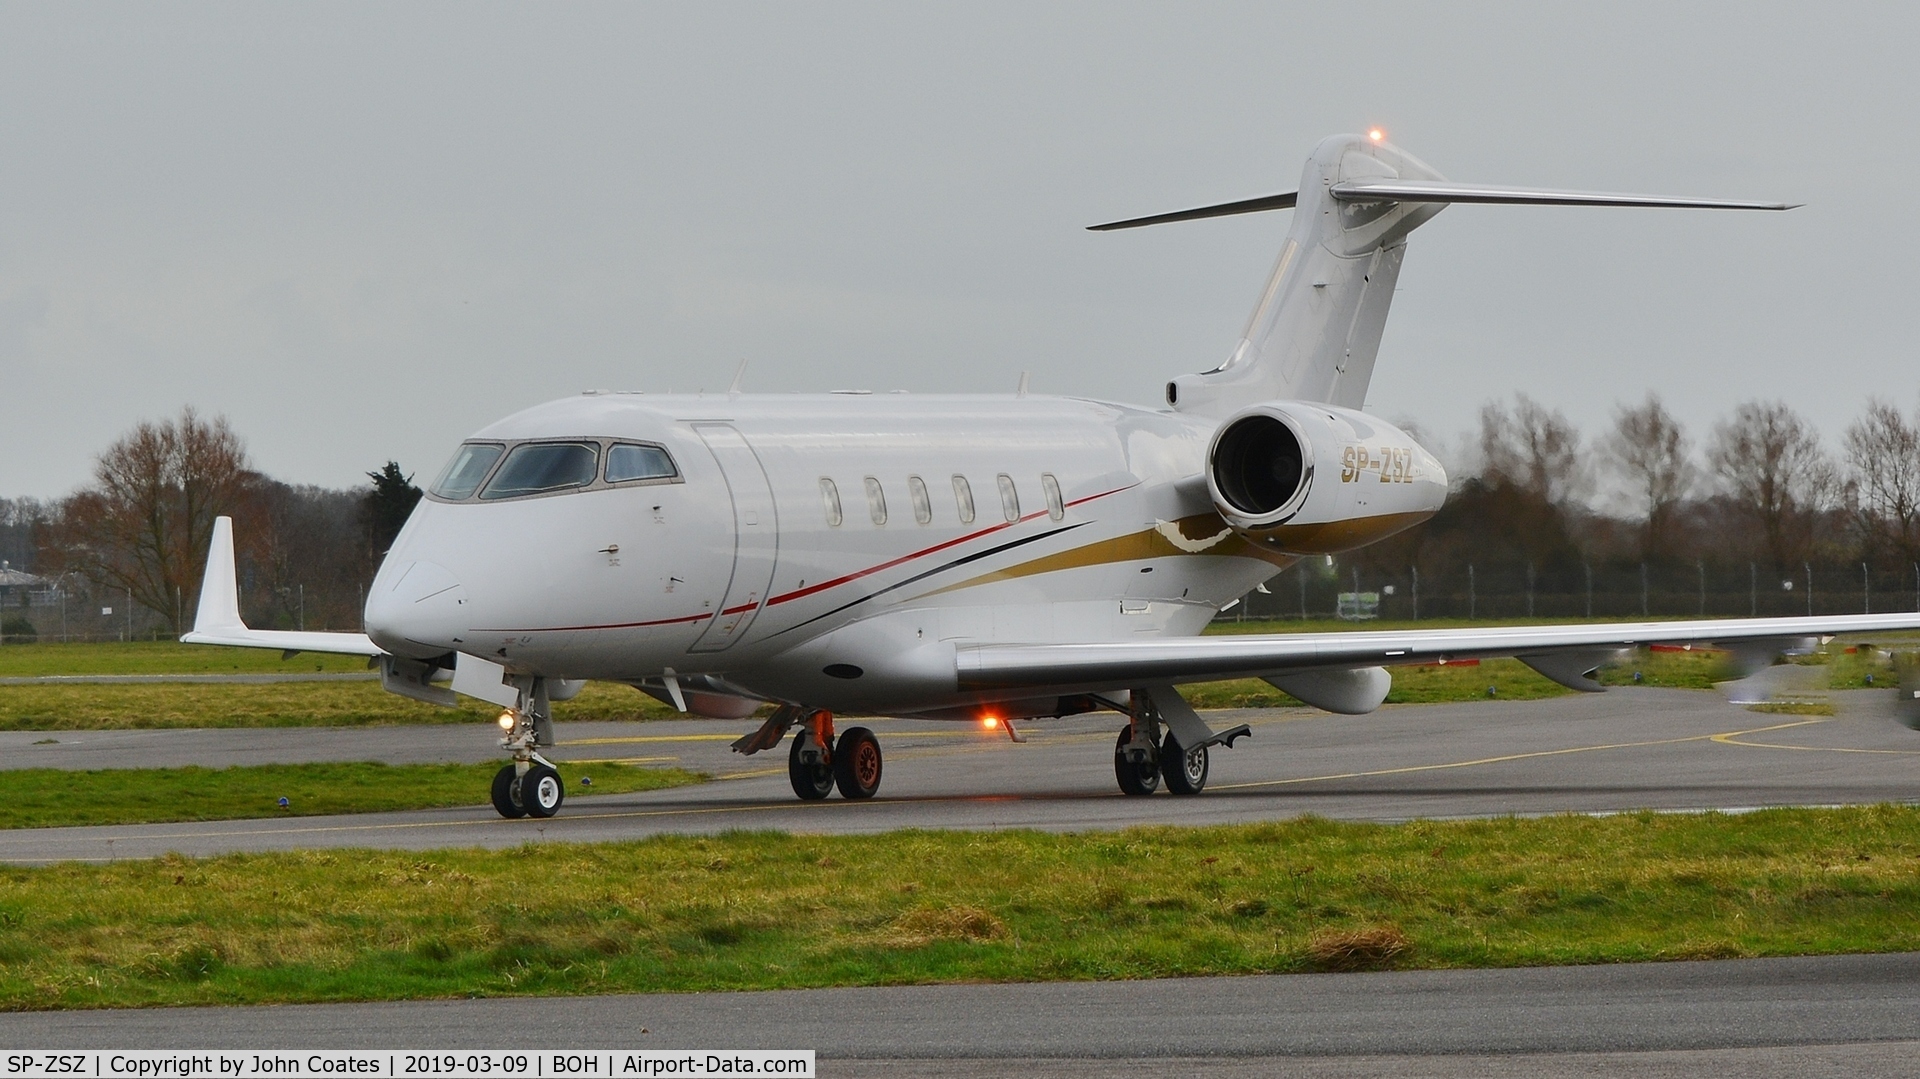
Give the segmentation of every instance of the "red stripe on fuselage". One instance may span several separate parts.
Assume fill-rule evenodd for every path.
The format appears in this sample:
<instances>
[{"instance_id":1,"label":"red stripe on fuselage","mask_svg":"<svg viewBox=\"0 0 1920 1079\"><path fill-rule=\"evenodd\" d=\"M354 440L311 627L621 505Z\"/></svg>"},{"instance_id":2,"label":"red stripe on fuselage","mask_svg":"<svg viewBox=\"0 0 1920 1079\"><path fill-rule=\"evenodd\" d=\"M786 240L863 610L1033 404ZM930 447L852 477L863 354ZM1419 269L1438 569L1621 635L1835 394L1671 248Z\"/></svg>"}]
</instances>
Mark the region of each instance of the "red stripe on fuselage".
<instances>
[{"instance_id":1,"label":"red stripe on fuselage","mask_svg":"<svg viewBox=\"0 0 1920 1079\"><path fill-rule=\"evenodd\" d=\"M1024 516L1015 522L1003 522L841 577L770 598L767 602L767 607L806 597L898 566L970 541L1047 515L1047 511L1042 510ZM1129 485L1065 503L1068 508L1129 489L1135 485Z\"/></svg>"}]
</instances>

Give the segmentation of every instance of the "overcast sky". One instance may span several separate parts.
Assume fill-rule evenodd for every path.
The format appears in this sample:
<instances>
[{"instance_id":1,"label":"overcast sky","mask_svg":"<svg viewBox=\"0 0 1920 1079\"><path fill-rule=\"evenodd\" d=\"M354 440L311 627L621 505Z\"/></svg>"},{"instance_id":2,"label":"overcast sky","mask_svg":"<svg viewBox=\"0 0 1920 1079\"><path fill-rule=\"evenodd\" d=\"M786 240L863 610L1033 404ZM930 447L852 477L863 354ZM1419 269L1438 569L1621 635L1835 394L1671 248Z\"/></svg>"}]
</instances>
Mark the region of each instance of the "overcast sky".
<instances>
[{"instance_id":1,"label":"overcast sky","mask_svg":"<svg viewBox=\"0 0 1920 1079\"><path fill-rule=\"evenodd\" d=\"M1291 189L1319 137L1374 125L1454 180L1805 201L1791 214L1454 206L1414 236L1367 407L1452 440L1487 398L1523 391L1598 431L1616 404L1655 389L1698 434L1743 398L1782 396L1836 438L1873 392L1911 408L1920 397L1911 325L1916 286L1920 8L1758 5L987 4L950 5L0 4L0 495L59 496L85 481L94 455L133 423L193 406L230 417L264 471L289 481L348 486L391 457L427 480L462 436L511 410L588 388L722 389L743 357L750 390L1011 391L1025 369L1035 389L1154 404L1168 376L1216 366L1236 340L1288 225L1287 212L1104 234L1083 231L1097 221Z\"/></svg>"}]
</instances>

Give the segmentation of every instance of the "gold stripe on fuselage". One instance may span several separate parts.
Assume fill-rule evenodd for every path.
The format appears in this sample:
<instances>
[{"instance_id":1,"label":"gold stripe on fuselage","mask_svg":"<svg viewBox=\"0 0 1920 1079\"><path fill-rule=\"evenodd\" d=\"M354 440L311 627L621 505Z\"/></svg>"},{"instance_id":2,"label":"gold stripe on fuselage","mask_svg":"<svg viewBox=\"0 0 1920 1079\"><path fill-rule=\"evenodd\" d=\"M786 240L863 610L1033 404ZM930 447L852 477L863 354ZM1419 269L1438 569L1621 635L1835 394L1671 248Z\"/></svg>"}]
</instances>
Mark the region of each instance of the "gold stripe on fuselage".
<instances>
[{"instance_id":1,"label":"gold stripe on fuselage","mask_svg":"<svg viewBox=\"0 0 1920 1079\"><path fill-rule=\"evenodd\" d=\"M1297 560L1294 556L1262 548L1235 534L1217 513L1206 513L1168 522L1135 533L1106 539L996 570L922 594L923 598L986 584L1051 572L1154 558L1192 556L1253 558L1265 561L1283 569Z\"/></svg>"}]
</instances>

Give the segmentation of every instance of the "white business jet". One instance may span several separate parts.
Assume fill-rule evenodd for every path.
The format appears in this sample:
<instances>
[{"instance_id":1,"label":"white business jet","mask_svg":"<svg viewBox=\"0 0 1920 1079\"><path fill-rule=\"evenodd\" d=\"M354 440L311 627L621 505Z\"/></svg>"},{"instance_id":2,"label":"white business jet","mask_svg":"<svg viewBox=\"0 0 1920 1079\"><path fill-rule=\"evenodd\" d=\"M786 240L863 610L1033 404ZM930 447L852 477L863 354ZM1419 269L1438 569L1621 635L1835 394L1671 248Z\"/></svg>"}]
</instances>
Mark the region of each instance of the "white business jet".
<instances>
[{"instance_id":1,"label":"white business jet","mask_svg":"<svg viewBox=\"0 0 1920 1079\"><path fill-rule=\"evenodd\" d=\"M775 747L790 730L789 777L801 799L872 797L882 780L882 750L866 727L835 731L834 714L883 714L999 725L1107 708L1125 717L1113 755L1118 786L1129 795L1201 792L1214 745L1231 747L1247 726L1215 732L1173 689L1177 684L1256 676L1317 707L1348 715L1371 712L1389 692L1388 665L1510 655L1572 689L1599 690L1590 674L1620 648L1655 642L1711 642L1759 667L1815 634L1920 627L1920 614L1200 637L1217 613L1297 560L1355 549L1424 521L1441 507L1449 484L1437 460L1403 430L1361 411L1409 233L1453 202L1786 210L1783 204L1455 184L1373 133L1328 138L1313 151L1296 192L1097 226L1100 230L1292 207L1294 224L1237 349L1219 368L1169 381L1160 408L1051 396L794 395L588 393L526 409L481 429L459 447L388 551L364 606L365 634L252 630L239 617L230 520L217 526L191 643L369 655L389 691L447 705L462 693L500 706L506 763L491 790L501 815L551 817L565 797L561 777L540 751L553 743L550 707L591 678L626 683L698 715L742 719L769 702L772 716L732 748L750 754Z\"/></svg>"}]
</instances>

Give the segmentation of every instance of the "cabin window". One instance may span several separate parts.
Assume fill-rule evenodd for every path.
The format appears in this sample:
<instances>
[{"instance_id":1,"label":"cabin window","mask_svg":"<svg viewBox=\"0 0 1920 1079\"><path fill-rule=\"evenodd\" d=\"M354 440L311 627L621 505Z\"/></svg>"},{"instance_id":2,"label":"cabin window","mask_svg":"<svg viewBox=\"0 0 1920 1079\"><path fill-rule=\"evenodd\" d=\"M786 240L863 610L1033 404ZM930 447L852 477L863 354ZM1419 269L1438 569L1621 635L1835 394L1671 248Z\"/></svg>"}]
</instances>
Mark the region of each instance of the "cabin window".
<instances>
[{"instance_id":1,"label":"cabin window","mask_svg":"<svg viewBox=\"0 0 1920 1079\"><path fill-rule=\"evenodd\" d=\"M525 443L514 448L480 494L482 500L510 498L548 493L586 486L593 482L598 472L599 447L592 443L566 442L562 443Z\"/></svg>"},{"instance_id":2,"label":"cabin window","mask_svg":"<svg viewBox=\"0 0 1920 1079\"><path fill-rule=\"evenodd\" d=\"M678 475L676 467L666 450L658 446L619 443L608 448L605 476L608 483L671 480Z\"/></svg>"},{"instance_id":3,"label":"cabin window","mask_svg":"<svg viewBox=\"0 0 1920 1079\"><path fill-rule=\"evenodd\" d=\"M835 482L831 478L823 477L818 480L824 507L827 524L831 527L839 527L843 521L842 506Z\"/></svg>"},{"instance_id":4,"label":"cabin window","mask_svg":"<svg viewBox=\"0 0 1920 1079\"><path fill-rule=\"evenodd\" d=\"M998 474L997 481L1005 518L1010 523L1018 521L1020 517L1020 509L1017 491L1013 480L1008 474Z\"/></svg>"},{"instance_id":5,"label":"cabin window","mask_svg":"<svg viewBox=\"0 0 1920 1079\"><path fill-rule=\"evenodd\" d=\"M925 482L918 475L909 475L907 482L916 521L922 525L930 524L932 515L930 496Z\"/></svg>"},{"instance_id":6,"label":"cabin window","mask_svg":"<svg viewBox=\"0 0 1920 1079\"><path fill-rule=\"evenodd\" d=\"M450 500L460 500L470 497L506 449L502 445L486 443L470 443L461 445L456 455L430 489L435 496Z\"/></svg>"},{"instance_id":7,"label":"cabin window","mask_svg":"<svg viewBox=\"0 0 1920 1079\"><path fill-rule=\"evenodd\" d=\"M1049 517L1055 521L1063 520L1065 507L1060 487L1055 476L1050 473L1042 473L1041 482L1047 505Z\"/></svg>"},{"instance_id":8,"label":"cabin window","mask_svg":"<svg viewBox=\"0 0 1920 1079\"><path fill-rule=\"evenodd\" d=\"M879 481L874 477L869 476L863 479L872 522L877 526L884 526L887 520L887 508L883 489Z\"/></svg>"},{"instance_id":9,"label":"cabin window","mask_svg":"<svg viewBox=\"0 0 1920 1079\"><path fill-rule=\"evenodd\" d=\"M969 483L965 476L956 474L951 477L959 519L963 524L973 524L976 516L975 506Z\"/></svg>"}]
</instances>

